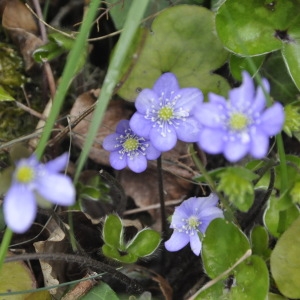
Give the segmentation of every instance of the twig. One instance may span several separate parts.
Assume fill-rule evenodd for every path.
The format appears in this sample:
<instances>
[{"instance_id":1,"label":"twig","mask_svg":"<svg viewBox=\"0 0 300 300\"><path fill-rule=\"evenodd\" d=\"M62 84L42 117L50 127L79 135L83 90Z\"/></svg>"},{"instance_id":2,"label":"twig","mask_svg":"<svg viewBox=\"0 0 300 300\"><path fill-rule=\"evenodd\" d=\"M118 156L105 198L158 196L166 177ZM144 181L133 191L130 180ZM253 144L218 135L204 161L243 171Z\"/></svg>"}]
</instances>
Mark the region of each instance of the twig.
<instances>
[{"instance_id":1,"label":"twig","mask_svg":"<svg viewBox=\"0 0 300 300\"><path fill-rule=\"evenodd\" d=\"M43 260L64 261L68 263L76 263L80 265L80 266L84 266L92 269L98 272L106 272L108 273L125 284L128 292L141 294L144 291L143 287L135 280L128 277L122 273L110 266L99 261L86 257L76 255L72 254L58 253L29 253L27 254L22 254L14 256L8 257L5 259L5 263L23 260Z\"/></svg>"}]
</instances>

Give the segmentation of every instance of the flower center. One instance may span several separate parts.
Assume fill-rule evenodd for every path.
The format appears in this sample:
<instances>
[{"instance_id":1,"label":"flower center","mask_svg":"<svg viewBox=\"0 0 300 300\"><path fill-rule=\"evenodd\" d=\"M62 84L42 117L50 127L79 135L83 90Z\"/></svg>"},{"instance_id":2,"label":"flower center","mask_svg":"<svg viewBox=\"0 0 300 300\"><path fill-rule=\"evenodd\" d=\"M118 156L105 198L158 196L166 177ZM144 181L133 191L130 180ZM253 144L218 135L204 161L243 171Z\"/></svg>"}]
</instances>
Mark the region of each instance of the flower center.
<instances>
[{"instance_id":1,"label":"flower center","mask_svg":"<svg viewBox=\"0 0 300 300\"><path fill-rule=\"evenodd\" d=\"M162 121L167 121L173 118L174 114L173 109L169 106L165 106L163 107L158 111L158 115L159 119L164 120Z\"/></svg>"},{"instance_id":2,"label":"flower center","mask_svg":"<svg viewBox=\"0 0 300 300\"><path fill-rule=\"evenodd\" d=\"M117 139L118 143L114 146L117 148L121 147L120 148L119 152L121 160L125 154L127 156L131 159L141 154L142 155L146 155L145 151L149 145L145 139L145 138L137 136L131 129L126 129L125 131L125 135L120 135Z\"/></svg>"},{"instance_id":3,"label":"flower center","mask_svg":"<svg viewBox=\"0 0 300 300\"><path fill-rule=\"evenodd\" d=\"M242 113L235 113L230 117L229 124L230 128L236 131L240 131L246 128L248 124L248 120L247 116Z\"/></svg>"},{"instance_id":4,"label":"flower center","mask_svg":"<svg viewBox=\"0 0 300 300\"><path fill-rule=\"evenodd\" d=\"M27 166L20 166L16 171L15 177L18 182L26 184L29 183L33 180L35 176L35 172L31 167Z\"/></svg>"},{"instance_id":5,"label":"flower center","mask_svg":"<svg viewBox=\"0 0 300 300\"><path fill-rule=\"evenodd\" d=\"M128 138L123 144L123 147L125 151L125 152L129 152L132 151L137 150L139 143L137 139L133 137Z\"/></svg>"},{"instance_id":6,"label":"flower center","mask_svg":"<svg viewBox=\"0 0 300 300\"><path fill-rule=\"evenodd\" d=\"M200 222L198 218L194 216L191 216L187 221L188 227L191 231L192 229L196 230L200 224Z\"/></svg>"}]
</instances>

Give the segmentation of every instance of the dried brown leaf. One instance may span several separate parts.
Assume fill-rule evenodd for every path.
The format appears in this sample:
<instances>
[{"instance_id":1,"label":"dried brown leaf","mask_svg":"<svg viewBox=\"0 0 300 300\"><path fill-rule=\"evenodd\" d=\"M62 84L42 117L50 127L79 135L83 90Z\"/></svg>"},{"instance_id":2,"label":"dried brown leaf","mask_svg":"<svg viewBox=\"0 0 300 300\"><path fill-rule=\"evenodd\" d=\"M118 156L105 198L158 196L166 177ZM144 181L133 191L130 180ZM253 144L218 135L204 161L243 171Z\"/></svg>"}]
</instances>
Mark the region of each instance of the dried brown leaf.
<instances>
[{"instance_id":1,"label":"dried brown leaf","mask_svg":"<svg viewBox=\"0 0 300 300\"><path fill-rule=\"evenodd\" d=\"M131 110L127 108L124 101L120 100L111 100L103 119L102 125L99 127L98 132L92 147L89 154L90 158L97 163L109 166L109 152L108 152L102 148L102 143L104 138L108 135L114 132L117 124L121 119L128 119L131 114ZM74 120L87 109L95 103L94 90L84 93L77 98L70 112L71 116L71 121ZM74 144L80 148L83 146L93 114L90 114L81 121L73 130L73 140Z\"/></svg>"},{"instance_id":2,"label":"dried brown leaf","mask_svg":"<svg viewBox=\"0 0 300 300\"><path fill-rule=\"evenodd\" d=\"M34 19L31 13L27 8L21 1L17 0L10 0L12 1L3 2L0 6L3 10L2 21L3 28L5 28L13 41L19 49L23 57L25 64L26 70L29 70L35 63L32 57L32 53L39 47L43 44L42 40L37 37L38 32L38 28Z\"/></svg>"}]
</instances>

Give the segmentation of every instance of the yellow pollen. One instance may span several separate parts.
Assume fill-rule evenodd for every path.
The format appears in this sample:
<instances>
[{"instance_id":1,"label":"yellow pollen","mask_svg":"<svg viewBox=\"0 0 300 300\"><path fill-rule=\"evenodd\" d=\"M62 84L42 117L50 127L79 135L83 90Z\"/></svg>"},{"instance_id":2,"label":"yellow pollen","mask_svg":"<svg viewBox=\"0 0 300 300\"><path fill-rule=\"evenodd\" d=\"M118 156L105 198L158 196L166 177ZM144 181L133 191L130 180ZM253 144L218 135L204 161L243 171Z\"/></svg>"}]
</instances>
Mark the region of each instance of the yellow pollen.
<instances>
[{"instance_id":1,"label":"yellow pollen","mask_svg":"<svg viewBox=\"0 0 300 300\"><path fill-rule=\"evenodd\" d=\"M191 216L188 220L188 224L191 228L196 229L199 225L200 223L197 217L193 216Z\"/></svg>"},{"instance_id":2,"label":"yellow pollen","mask_svg":"<svg viewBox=\"0 0 300 300\"><path fill-rule=\"evenodd\" d=\"M123 147L126 152L128 152L136 150L138 148L139 142L134 138L129 138L123 143Z\"/></svg>"},{"instance_id":3,"label":"yellow pollen","mask_svg":"<svg viewBox=\"0 0 300 300\"><path fill-rule=\"evenodd\" d=\"M161 120L166 121L170 120L173 116L173 110L172 108L168 106L165 106L163 107L159 110L158 115Z\"/></svg>"},{"instance_id":4,"label":"yellow pollen","mask_svg":"<svg viewBox=\"0 0 300 300\"><path fill-rule=\"evenodd\" d=\"M231 129L236 130L243 130L248 124L248 117L241 113L234 113L231 117L229 123Z\"/></svg>"},{"instance_id":5,"label":"yellow pollen","mask_svg":"<svg viewBox=\"0 0 300 300\"><path fill-rule=\"evenodd\" d=\"M33 169L31 167L27 166L21 166L16 170L16 174L15 176L17 181L19 181L21 183L29 183L34 179L35 173Z\"/></svg>"}]
</instances>

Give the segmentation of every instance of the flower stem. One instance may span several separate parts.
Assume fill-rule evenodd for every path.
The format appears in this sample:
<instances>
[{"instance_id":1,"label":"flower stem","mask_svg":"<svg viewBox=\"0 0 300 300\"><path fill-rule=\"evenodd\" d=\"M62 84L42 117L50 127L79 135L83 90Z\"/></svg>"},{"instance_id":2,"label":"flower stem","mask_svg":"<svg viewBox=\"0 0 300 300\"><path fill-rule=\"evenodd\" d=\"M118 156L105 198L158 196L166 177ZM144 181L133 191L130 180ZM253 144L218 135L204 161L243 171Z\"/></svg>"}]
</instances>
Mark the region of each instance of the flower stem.
<instances>
[{"instance_id":1,"label":"flower stem","mask_svg":"<svg viewBox=\"0 0 300 300\"><path fill-rule=\"evenodd\" d=\"M232 221L238 224L234 216L234 213L227 199L221 194L217 191L217 188L214 181L213 180L207 172L204 166L199 158L196 153L197 153L194 148L193 146L190 152L193 160L196 166L205 179L208 184L213 192L217 194L222 205L224 209L224 216L225 214L227 220Z\"/></svg>"},{"instance_id":2,"label":"flower stem","mask_svg":"<svg viewBox=\"0 0 300 300\"><path fill-rule=\"evenodd\" d=\"M12 230L8 228L6 228L2 241L0 247L0 270L1 270L3 263L7 253L8 248L10 244L13 234Z\"/></svg>"},{"instance_id":3,"label":"flower stem","mask_svg":"<svg viewBox=\"0 0 300 300\"><path fill-rule=\"evenodd\" d=\"M165 239L167 231L166 215L165 208L165 204L164 193L163 182L162 163L161 155L157 160L158 179L159 196L160 202L161 220L162 232L162 236L163 240Z\"/></svg>"}]
</instances>

